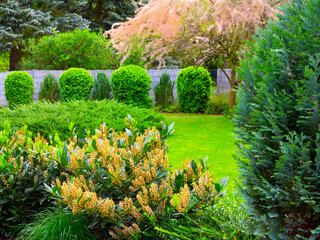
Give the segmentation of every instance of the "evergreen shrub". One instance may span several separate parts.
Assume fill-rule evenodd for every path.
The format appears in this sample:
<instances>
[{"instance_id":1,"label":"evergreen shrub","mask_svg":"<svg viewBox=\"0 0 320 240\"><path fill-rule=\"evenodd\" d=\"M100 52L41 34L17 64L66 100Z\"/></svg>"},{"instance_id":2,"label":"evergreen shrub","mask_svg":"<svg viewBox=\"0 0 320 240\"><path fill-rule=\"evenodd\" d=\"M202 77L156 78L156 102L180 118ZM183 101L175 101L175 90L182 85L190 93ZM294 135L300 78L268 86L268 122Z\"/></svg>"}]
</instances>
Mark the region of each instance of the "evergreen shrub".
<instances>
[{"instance_id":1,"label":"evergreen shrub","mask_svg":"<svg viewBox=\"0 0 320 240\"><path fill-rule=\"evenodd\" d=\"M97 100L110 99L111 97L111 84L106 74L104 73L99 72L98 74L97 72L97 77L95 78L93 87L92 98L93 100Z\"/></svg>"},{"instance_id":2,"label":"evergreen shrub","mask_svg":"<svg viewBox=\"0 0 320 240\"><path fill-rule=\"evenodd\" d=\"M205 111L206 114L223 114L228 108L228 99L226 95L225 94L221 94L217 96L213 95L212 97L211 95L207 104L207 107Z\"/></svg>"},{"instance_id":3,"label":"evergreen shrub","mask_svg":"<svg viewBox=\"0 0 320 240\"><path fill-rule=\"evenodd\" d=\"M196 68L192 66L181 70L178 76L176 81L177 87L178 100L181 105L182 111L187 112L195 113L196 112L204 112L206 109L210 94L210 88L212 80L208 71L202 67Z\"/></svg>"},{"instance_id":4,"label":"evergreen shrub","mask_svg":"<svg viewBox=\"0 0 320 240\"><path fill-rule=\"evenodd\" d=\"M236 130L239 141L240 178L243 184L243 195L246 199L250 216L256 220L255 233L269 239L320 239L320 180L319 175L320 167L320 107L320 40L319 36L320 28L320 0L296 0L280 9L284 12L278 16L279 21L269 25L263 30L258 30L257 35L246 56L242 61L238 74L243 83L238 95L239 103L235 113Z\"/></svg>"},{"instance_id":5,"label":"evergreen shrub","mask_svg":"<svg viewBox=\"0 0 320 240\"><path fill-rule=\"evenodd\" d=\"M120 68L111 74L111 82L113 93L113 98L118 101L121 102L142 108L149 108L152 104L152 100L149 94L150 86L152 82L151 78L145 69L141 67L136 66L132 65L128 65Z\"/></svg>"},{"instance_id":6,"label":"evergreen shrub","mask_svg":"<svg viewBox=\"0 0 320 240\"><path fill-rule=\"evenodd\" d=\"M81 68L70 68L61 75L59 79L60 91L61 99L62 101L79 100L88 100L91 92L91 89L93 85L93 78L90 73L86 70Z\"/></svg>"},{"instance_id":7,"label":"evergreen shrub","mask_svg":"<svg viewBox=\"0 0 320 240\"><path fill-rule=\"evenodd\" d=\"M70 68L83 68L92 70L107 69L116 69L119 65L119 60L117 60L118 56L114 48L108 44L108 40L99 33L92 32L87 29L85 30L80 30L70 31L49 36L45 36L37 40L34 39L30 40L26 51L27 55L21 65L21 69L28 70L34 69L43 70L66 70Z\"/></svg>"},{"instance_id":8,"label":"evergreen shrub","mask_svg":"<svg viewBox=\"0 0 320 240\"><path fill-rule=\"evenodd\" d=\"M11 108L13 108L19 105L28 104L32 103L34 89L33 80L29 73L25 72L16 71L11 73L6 76L5 83L5 92L6 100L8 101L10 109Z\"/></svg>"},{"instance_id":9,"label":"evergreen shrub","mask_svg":"<svg viewBox=\"0 0 320 240\"><path fill-rule=\"evenodd\" d=\"M101 101L86 101L58 102L54 103L38 101L26 106L22 106L12 110L6 108L0 109L0 130L4 128L4 121L8 121L13 126L20 128L27 124L29 130L34 134L40 133L44 137L47 139L51 136L58 134L61 139L66 140L71 136L70 125L72 125L79 138L84 138L86 134L86 130L91 132L98 128L101 123L104 123L117 131L124 131L126 127L125 123L123 120L128 113L138 121L137 128L141 131L149 127L155 126L157 129L161 129L161 121L166 121L162 115L150 109L143 109L119 103L112 100L103 100Z\"/></svg>"},{"instance_id":10,"label":"evergreen shrub","mask_svg":"<svg viewBox=\"0 0 320 240\"><path fill-rule=\"evenodd\" d=\"M40 85L39 100L46 100L52 102L58 101L60 100L59 89L59 84L55 76L51 73L49 73L44 79L43 81Z\"/></svg>"},{"instance_id":11,"label":"evergreen shrub","mask_svg":"<svg viewBox=\"0 0 320 240\"><path fill-rule=\"evenodd\" d=\"M164 108L167 108L168 106L173 104L174 100L173 94L174 82L171 81L170 76L168 73L163 73L160 77L160 82L154 88L154 94L155 98L156 106L160 106Z\"/></svg>"}]
</instances>

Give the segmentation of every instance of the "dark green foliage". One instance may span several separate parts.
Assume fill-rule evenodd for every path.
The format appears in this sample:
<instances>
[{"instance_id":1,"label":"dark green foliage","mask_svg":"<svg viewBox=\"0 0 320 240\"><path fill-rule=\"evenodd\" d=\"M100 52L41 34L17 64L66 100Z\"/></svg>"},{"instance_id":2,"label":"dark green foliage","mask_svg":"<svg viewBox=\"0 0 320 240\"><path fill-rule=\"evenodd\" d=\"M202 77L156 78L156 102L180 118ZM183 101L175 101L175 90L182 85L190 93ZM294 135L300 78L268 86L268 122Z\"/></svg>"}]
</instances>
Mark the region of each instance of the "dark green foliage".
<instances>
[{"instance_id":1,"label":"dark green foliage","mask_svg":"<svg viewBox=\"0 0 320 240\"><path fill-rule=\"evenodd\" d=\"M22 69L65 70L69 68L83 68L91 70L102 69L116 69L119 65L119 61L117 60L117 56L114 49L110 46L107 47L109 41L100 33L90 32L90 30L76 30L73 32L68 32L56 34L53 36L44 36L39 41L31 40L27 50L29 54L22 64Z\"/></svg>"},{"instance_id":2,"label":"dark green foliage","mask_svg":"<svg viewBox=\"0 0 320 240\"><path fill-rule=\"evenodd\" d=\"M181 112L181 108L180 104L175 104L177 105L170 105L167 107L166 108L161 106L154 106L154 110L158 112L176 113L180 113Z\"/></svg>"},{"instance_id":3,"label":"dark green foliage","mask_svg":"<svg viewBox=\"0 0 320 240\"><path fill-rule=\"evenodd\" d=\"M170 76L168 73L163 73L160 77L160 82L154 88L154 93L156 104L157 106L161 106L166 108L170 105L173 104L174 100L173 94L174 82L171 81Z\"/></svg>"},{"instance_id":4,"label":"dark green foliage","mask_svg":"<svg viewBox=\"0 0 320 240\"><path fill-rule=\"evenodd\" d=\"M149 108L152 104L152 100L149 95L150 85L152 82L151 78L148 74L146 70L140 67L132 65L128 65L117 70L112 73L111 78L111 83L113 92L113 96L116 101L122 102L126 104L132 104L133 106L137 106L141 108Z\"/></svg>"},{"instance_id":5,"label":"dark green foliage","mask_svg":"<svg viewBox=\"0 0 320 240\"><path fill-rule=\"evenodd\" d=\"M122 120L129 114L138 121L137 127L141 132L148 127L156 126L159 130L161 126L160 122L164 120L163 116L151 110L137 108L129 105L122 104L109 100L104 100L102 101L92 101L88 102L84 101L66 102L58 102L53 104L49 102L35 102L29 106L19 107L14 110L10 110L6 108L0 109L0 129L3 129L5 119L17 128L27 125L29 130L35 134L38 132L47 139L57 133L60 138L64 140L71 136L70 133L70 124L72 123L79 138L85 138L86 130L93 131L98 128L101 123L105 123L109 127L114 129L117 131L124 131L126 127L125 122Z\"/></svg>"},{"instance_id":6,"label":"dark green foliage","mask_svg":"<svg viewBox=\"0 0 320 240\"><path fill-rule=\"evenodd\" d=\"M46 100L52 102L54 102L60 100L59 89L59 85L57 80L55 76L51 73L49 73L40 84L39 100Z\"/></svg>"},{"instance_id":7,"label":"dark green foliage","mask_svg":"<svg viewBox=\"0 0 320 240\"><path fill-rule=\"evenodd\" d=\"M136 9L135 5L139 6L141 2L146 3L150 0L139 1L141 0L133 0L135 1L129 0L89 0L91 1L86 1L86 5L81 9L81 15L92 22L90 24L90 29L97 31L101 29L108 30L111 28L112 24L127 21L127 17L134 18Z\"/></svg>"},{"instance_id":8,"label":"dark green foliage","mask_svg":"<svg viewBox=\"0 0 320 240\"><path fill-rule=\"evenodd\" d=\"M61 168L55 164L46 165L47 159L51 158L48 154L49 150L47 144L39 139L34 149L31 143L31 135L26 128L20 136L20 134L13 135L13 130L7 122L1 121L3 130L0 133L0 208L0 232L8 237L14 235L18 224L25 223L31 219L35 212L53 204L48 201L49 197L48 193L45 189L43 183L51 183L56 177L60 176ZM30 148L43 152L34 152L30 156ZM26 159L32 159L33 163L32 167ZM48 175L43 175L44 171L47 171Z\"/></svg>"},{"instance_id":9,"label":"dark green foliage","mask_svg":"<svg viewBox=\"0 0 320 240\"><path fill-rule=\"evenodd\" d=\"M73 215L71 211L67 209L64 209L58 206L59 207L51 208L47 209L40 213L36 214L32 222L26 225L19 234L16 239L27 240L37 240L41 239L46 240L74 240L95 239L89 232L88 227L91 223L92 219L86 215L81 215L79 214Z\"/></svg>"},{"instance_id":10,"label":"dark green foliage","mask_svg":"<svg viewBox=\"0 0 320 240\"><path fill-rule=\"evenodd\" d=\"M21 61L22 51L26 43L28 43L29 38L38 38L45 35L53 34L54 30L61 31L73 30L75 28L83 29L88 27L89 22L73 12L81 5L81 1L74 0L62 1L44 1L22 0L3 0L0 4L0 51L10 51L10 70L16 70L20 61Z\"/></svg>"},{"instance_id":11,"label":"dark green foliage","mask_svg":"<svg viewBox=\"0 0 320 240\"><path fill-rule=\"evenodd\" d=\"M210 94L211 79L208 71L202 67L196 68L192 66L181 70L176 81L177 85L178 100L181 105L182 111L187 112L195 113L196 112L204 112L206 109Z\"/></svg>"},{"instance_id":12,"label":"dark green foliage","mask_svg":"<svg viewBox=\"0 0 320 240\"><path fill-rule=\"evenodd\" d=\"M243 195L247 201L249 214L257 221L255 228L256 234L272 239L320 239L320 180L319 176L320 156L319 135L320 113L319 109L320 99L320 40L319 36L320 28L320 0L294 0L290 6L283 7L283 14L279 15L279 22L267 26L265 30L259 30L249 51L242 63L238 74L243 84L238 96L239 102L235 115L235 119L239 141L238 146L239 150L240 176L243 182Z\"/></svg>"},{"instance_id":13,"label":"dark green foliage","mask_svg":"<svg viewBox=\"0 0 320 240\"><path fill-rule=\"evenodd\" d=\"M93 78L90 73L86 70L81 68L70 68L61 75L59 79L60 91L61 99L62 101L79 100L88 100L91 92L91 89L93 85Z\"/></svg>"},{"instance_id":14,"label":"dark green foliage","mask_svg":"<svg viewBox=\"0 0 320 240\"><path fill-rule=\"evenodd\" d=\"M221 114L225 112L228 108L228 99L226 95L225 94L221 94L217 96L214 95L210 97L208 102L207 105L207 109L206 107L205 113L210 114Z\"/></svg>"},{"instance_id":15,"label":"dark green foliage","mask_svg":"<svg viewBox=\"0 0 320 240\"><path fill-rule=\"evenodd\" d=\"M110 99L111 97L111 85L109 80L106 74L105 73L101 73L99 72L94 82L93 88L92 97L93 100L97 100Z\"/></svg>"},{"instance_id":16,"label":"dark green foliage","mask_svg":"<svg viewBox=\"0 0 320 240\"><path fill-rule=\"evenodd\" d=\"M214 206L204 208L197 213L192 218L188 215L181 219L173 219L157 229L161 232L165 234L165 239L180 240L196 240L209 239L222 240L226 239L230 240L239 239L244 240L255 239L254 236L247 233L247 229L252 223L245 211L244 207L239 204L236 200L231 200L226 197L224 197L217 202Z\"/></svg>"},{"instance_id":17,"label":"dark green foliage","mask_svg":"<svg viewBox=\"0 0 320 240\"><path fill-rule=\"evenodd\" d=\"M16 71L9 74L7 76L5 80L5 95L8 102L9 103L9 107L12 108L16 107L17 105L28 104L32 102L34 89L33 80L29 73Z\"/></svg>"}]
</instances>

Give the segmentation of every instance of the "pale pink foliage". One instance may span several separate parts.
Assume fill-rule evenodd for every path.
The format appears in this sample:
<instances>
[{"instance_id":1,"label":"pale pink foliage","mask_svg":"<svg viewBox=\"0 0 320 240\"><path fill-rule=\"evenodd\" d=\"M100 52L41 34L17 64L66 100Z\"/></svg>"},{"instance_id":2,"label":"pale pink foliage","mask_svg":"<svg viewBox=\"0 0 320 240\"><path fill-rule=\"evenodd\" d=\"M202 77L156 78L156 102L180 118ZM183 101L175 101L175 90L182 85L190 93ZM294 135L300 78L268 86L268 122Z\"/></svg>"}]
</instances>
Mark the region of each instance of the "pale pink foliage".
<instances>
[{"instance_id":1,"label":"pale pink foliage","mask_svg":"<svg viewBox=\"0 0 320 240\"><path fill-rule=\"evenodd\" d=\"M267 19L275 17L277 10L272 6L268 0L170 0L151 0L148 4L140 9L135 18L130 19L126 22L117 24L105 34L111 36L111 42L113 45L123 57L123 61L128 57L134 46L144 46L144 53L152 59L162 60L163 56L173 50L177 53L192 60L195 65L202 65L209 57L214 58L219 55L232 63L236 59L230 59L230 53L235 54L237 59L240 57L244 40L249 39L252 35L256 28L264 25Z\"/></svg>"}]
</instances>

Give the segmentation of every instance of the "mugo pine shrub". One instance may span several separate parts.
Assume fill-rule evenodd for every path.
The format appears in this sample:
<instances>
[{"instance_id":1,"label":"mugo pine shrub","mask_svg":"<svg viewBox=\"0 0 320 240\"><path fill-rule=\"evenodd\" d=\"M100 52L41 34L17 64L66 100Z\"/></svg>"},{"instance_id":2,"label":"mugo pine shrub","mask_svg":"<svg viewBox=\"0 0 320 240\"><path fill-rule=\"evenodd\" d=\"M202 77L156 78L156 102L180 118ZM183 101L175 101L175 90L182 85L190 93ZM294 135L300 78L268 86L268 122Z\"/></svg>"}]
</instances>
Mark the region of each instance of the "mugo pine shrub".
<instances>
[{"instance_id":1,"label":"mugo pine shrub","mask_svg":"<svg viewBox=\"0 0 320 240\"><path fill-rule=\"evenodd\" d=\"M241 64L239 76L243 83L239 92L239 103L235 115L236 129L239 140L240 177L243 183L243 195L247 201L249 214L257 221L256 228L256 234L272 239L320 239L320 233L320 143L320 81L320 40L319 36L320 28L320 0L295 0L289 5L282 8L283 14L279 15L279 22L267 26L265 30L259 30L254 40Z\"/></svg>"},{"instance_id":2,"label":"mugo pine shrub","mask_svg":"<svg viewBox=\"0 0 320 240\"><path fill-rule=\"evenodd\" d=\"M149 108L152 104L152 100L149 94L150 86L152 82L151 78L148 74L146 70L141 67L136 66L132 65L121 67L121 68L115 71L111 75L111 84L113 92L113 98L118 101L121 102L142 108Z\"/></svg>"},{"instance_id":3,"label":"mugo pine shrub","mask_svg":"<svg viewBox=\"0 0 320 240\"><path fill-rule=\"evenodd\" d=\"M59 89L59 84L55 76L51 73L49 73L44 79L43 81L40 85L39 100L46 100L51 102L55 102L59 100L60 100Z\"/></svg>"},{"instance_id":4,"label":"mugo pine shrub","mask_svg":"<svg viewBox=\"0 0 320 240\"><path fill-rule=\"evenodd\" d=\"M29 73L25 72L16 71L9 74L7 76L5 80L5 92L6 100L8 101L10 109L11 108L13 108L18 105L28 104L32 102L33 95L34 89L33 80Z\"/></svg>"},{"instance_id":5,"label":"mugo pine shrub","mask_svg":"<svg viewBox=\"0 0 320 240\"><path fill-rule=\"evenodd\" d=\"M91 89L93 85L93 78L90 73L86 70L81 68L70 68L61 75L59 79L60 91L61 99L62 101L75 100L88 100L91 92Z\"/></svg>"},{"instance_id":6,"label":"mugo pine shrub","mask_svg":"<svg viewBox=\"0 0 320 240\"><path fill-rule=\"evenodd\" d=\"M109 80L106 74L104 73L98 72L97 75L96 79L94 81L92 96L93 101L94 100L98 100L109 99L111 98L111 85Z\"/></svg>"},{"instance_id":7,"label":"mugo pine shrub","mask_svg":"<svg viewBox=\"0 0 320 240\"><path fill-rule=\"evenodd\" d=\"M203 67L195 68L192 66L181 70L181 72L179 73L176 81L177 85L178 100L181 107L182 111L195 113L196 112L204 112L206 109L210 94L211 78L209 72L205 69Z\"/></svg>"},{"instance_id":8,"label":"mugo pine shrub","mask_svg":"<svg viewBox=\"0 0 320 240\"><path fill-rule=\"evenodd\" d=\"M160 80L159 84L156 85L153 90L154 90L155 101L157 106L160 106L164 108L167 108L168 106L173 104L174 100L173 94L174 82L171 81L170 76L168 73L164 73L160 76Z\"/></svg>"}]
</instances>

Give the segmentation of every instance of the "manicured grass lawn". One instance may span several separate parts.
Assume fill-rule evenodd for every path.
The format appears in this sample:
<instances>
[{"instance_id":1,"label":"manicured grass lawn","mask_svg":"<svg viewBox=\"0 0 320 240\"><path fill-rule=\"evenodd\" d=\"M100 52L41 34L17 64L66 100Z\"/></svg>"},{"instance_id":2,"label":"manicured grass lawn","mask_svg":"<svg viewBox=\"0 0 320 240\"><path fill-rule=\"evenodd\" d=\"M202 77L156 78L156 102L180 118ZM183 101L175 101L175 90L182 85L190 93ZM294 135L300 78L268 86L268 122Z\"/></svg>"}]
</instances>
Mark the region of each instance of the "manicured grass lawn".
<instances>
[{"instance_id":1,"label":"manicured grass lawn","mask_svg":"<svg viewBox=\"0 0 320 240\"><path fill-rule=\"evenodd\" d=\"M220 181L221 178L225 176L229 176L228 190L228 195L232 195L233 190L236 185L234 181L238 176L237 166L236 161L233 156L236 150L235 141L233 134L233 124L231 120L223 116L202 115L194 114L165 114L170 123L175 122L173 135L169 138L167 143L169 147L168 158L171 165L176 169L187 158L196 160L199 157L203 159L208 155L208 165L211 166L210 171L214 173L216 181Z\"/></svg>"}]
</instances>

